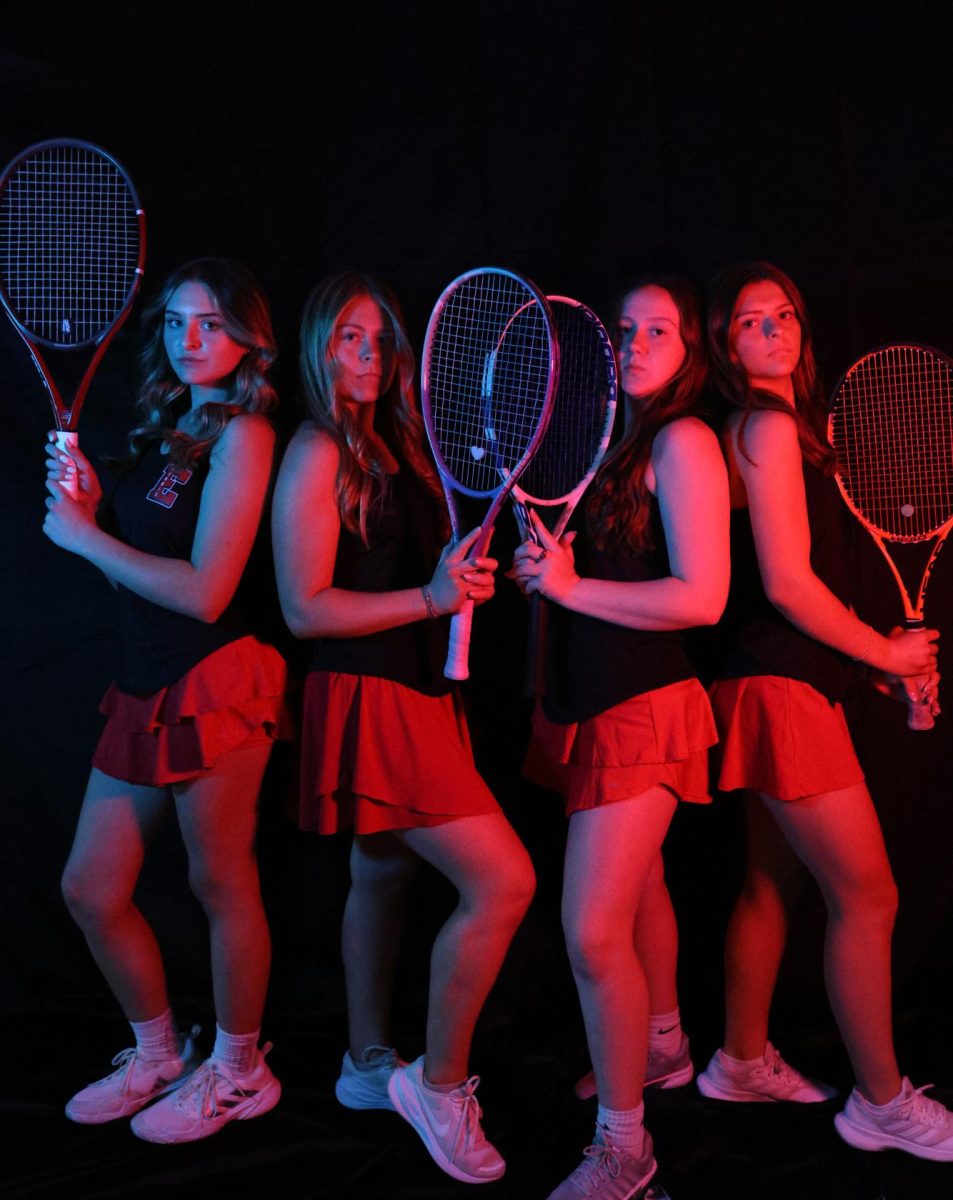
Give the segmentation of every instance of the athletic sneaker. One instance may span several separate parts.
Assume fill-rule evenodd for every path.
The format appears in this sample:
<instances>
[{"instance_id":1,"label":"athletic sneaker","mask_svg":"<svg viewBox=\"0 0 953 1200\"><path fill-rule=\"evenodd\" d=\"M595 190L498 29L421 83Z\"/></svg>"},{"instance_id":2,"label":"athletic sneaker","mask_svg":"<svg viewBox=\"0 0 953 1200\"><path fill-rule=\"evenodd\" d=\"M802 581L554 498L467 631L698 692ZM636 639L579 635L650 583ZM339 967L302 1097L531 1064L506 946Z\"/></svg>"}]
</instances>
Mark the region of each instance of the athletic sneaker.
<instances>
[{"instance_id":1,"label":"athletic sneaker","mask_svg":"<svg viewBox=\"0 0 953 1200\"><path fill-rule=\"evenodd\" d=\"M495 1181L505 1173L505 1162L496 1149L487 1141L481 1126L482 1112L474 1094L480 1078L473 1075L461 1086L448 1093L435 1092L424 1084L424 1056L409 1064L396 1067L391 1074L388 1086L390 1098L396 1111L415 1128L434 1161L450 1176L463 1182L478 1183Z\"/></svg>"},{"instance_id":2,"label":"athletic sneaker","mask_svg":"<svg viewBox=\"0 0 953 1200\"><path fill-rule=\"evenodd\" d=\"M584 1149L582 1162L550 1195L547 1200L626 1200L646 1196L645 1189L655 1173L657 1166L654 1156L651 1136L645 1131L642 1156L635 1158L622 1149L614 1146L605 1130L597 1128L596 1141Z\"/></svg>"},{"instance_id":3,"label":"athletic sneaker","mask_svg":"<svg viewBox=\"0 0 953 1200\"><path fill-rule=\"evenodd\" d=\"M705 1070L698 1076L697 1085L702 1095L714 1099L745 1102L778 1102L814 1103L825 1101L836 1095L836 1088L808 1078L785 1062L778 1051L768 1042L763 1057L752 1064L739 1065L729 1060L722 1050L718 1049Z\"/></svg>"},{"instance_id":4,"label":"athletic sneaker","mask_svg":"<svg viewBox=\"0 0 953 1200\"><path fill-rule=\"evenodd\" d=\"M367 1069L359 1069L348 1051L344 1053L341 1073L335 1084L335 1093L338 1100L345 1107L355 1110L383 1109L393 1111L394 1107L388 1092L388 1083L391 1075L396 1067L404 1065L393 1048L372 1046L364 1051L365 1062L369 1052L376 1051Z\"/></svg>"},{"instance_id":5,"label":"athletic sneaker","mask_svg":"<svg viewBox=\"0 0 953 1200\"><path fill-rule=\"evenodd\" d=\"M104 1078L85 1087L70 1099L65 1108L66 1116L75 1123L100 1124L131 1116L159 1097L182 1086L201 1061L193 1042L200 1029L197 1025L184 1039L180 1055L170 1059L150 1060L135 1046L118 1053L111 1061L117 1069Z\"/></svg>"},{"instance_id":6,"label":"athletic sneaker","mask_svg":"<svg viewBox=\"0 0 953 1200\"><path fill-rule=\"evenodd\" d=\"M646 1073L644 1084L646 1088L653 1087L663 1090L676 1088L687 1085L693 1078L694 1068L690 1053L689 1041L686 1035L682 1033L679 1047L672 1055L649 1045ZM574 1088L576 1095L581 1099L588 1099L597 1094L597 1089L594 1072L590 1071L587 1075L578 1080Z\"/></svg>"},{"instance_id":7,"label":"athletic sneaker","mask_svg":"<svg viewBox=\"0 0 953 1200\"><path fill-rule=\"evenodd\" d=\"M276 1106L281 1094L281 1086L265 1062L265 1056L273 1047L268 1043L257 1054L257 1062L249 1073L238 1077L220 1061L210 1058L200 1065L181 1088L138 1114L131 1123L133 1133L144 1140L160 1143L178 1143L195 1141L213 1135L232 1119L245 1120L262 1115Z\"/></svg>"},{"instance_id":8,"label":"athletic sneaker","mask_svg":"<svg viewBox=\"0 0 953 1200\"><path fill-rule=\"evenodd\" d=\"M874 1107L855 1088L849 1096L843 1110L834 1117L835 1126L842 1139L856 1148L872 1151L898 1148L918 1157L938 1161L953 1161L953 1113L940 1103L923 1095L930 1085L914 1089L909 1079L904 1076L900 1094L886 1106Z\"/></svg>"}]
</instances>

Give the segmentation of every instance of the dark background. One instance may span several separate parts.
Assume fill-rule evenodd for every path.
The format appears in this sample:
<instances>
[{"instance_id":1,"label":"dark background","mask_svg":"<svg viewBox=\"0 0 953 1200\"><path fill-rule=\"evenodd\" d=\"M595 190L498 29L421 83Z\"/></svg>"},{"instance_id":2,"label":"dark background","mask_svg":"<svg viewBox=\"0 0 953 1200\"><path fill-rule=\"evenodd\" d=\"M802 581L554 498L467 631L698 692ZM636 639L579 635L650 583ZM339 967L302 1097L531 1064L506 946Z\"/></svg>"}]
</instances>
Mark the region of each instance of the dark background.
<instances>
[{"instance_id":1,"label":"dark background","mask_svg":"<svg viewBox=\"0 0 953 1200\"><path fill-rule=\"evenodd\" d=\"M0 160L45 137L76 136L102 144L124 163L137 185L150 225L146 293L180 262L200 254L238 256L260 275L271 297L282 351L279 378L291 428L297 320L305 294L320 275L346 265L377 270L402 295L417 346L436 295L461 269L502 263L606 313L619 286L646 269L677 270L703 283L729 261L766 257L797 279L812 313L821 366L831 384L856 355L886 341L913 339L953 352L953 231L947 213L953 166L948 5L911 5L884 18L857 4L763 6L579 2L340 4L303 10L275 0L266 5L8 5L0 18ZM459 1195L389 1114L342 1115L330 1092L345 1038L337 934L346 881L346 842L300 836L286 820L290 753L277 753L262 801L262 869L275 939L275 965L266 1028L287 1099L274 1116L192 1149L133 1146L126 1130L68 1127L60 1106L129 1036L59 898L58 886L100 721L95 708L117 662L113 596L96 571L43 540L43 442L50 409L25 351L5 320L0 323L1 500L3 505L2 760L3 1007L12 1082L4 1109L17 1135L9 1195L136 1196L219 1184L237 1195L376 1197ZM478 622L471 700L479 760L537 861L541 890L482 1020L473 1054L490 1131L510 1160L510 1174L486 1195L541 1197L574 1165L592 1115L568 1096L586 1054L557 924L563 821L557 802L517 778L528 713L519 698L521 603L506 584ZM898 1050L914 1081L953 1085L949 1029L953 740L946 715L931 734L909 734L900 707L862 690L850 703L851 723L884 824L903 900L896 940ZM749 1196L950 1197L953 1170L897 1156L852 1155L832 1135L829 1109L783 1113L707 1104L690 1089L649 1098L649 1118L673 1200ZM740 875L736 802L724 797L709 811L680 812L668 845L669 871L682 926L681 1005L699 1068L719 1042L721 1017L720 939ZM797 920L775 1010L774 1038L797 1064L847 1088L850 1074L822 993L820 904L809 892ZM205 923L185 884L183 854L171 827L145 870L141 899L163 942L180 1019L211 1025ZM439 879L421 877L405 942L395 1033L406 1056L420 1052L429 943L453 899ZM80 436L92 456L121 451L134 392L135 319L110 350L84 410ZM902 615L884 564L865 537L856 548L866 618L886 630ZM952 646L953 555L935 568L927 614ZM502 522L497 543L501 558L513 536Z\"/></svg>"}]
</instances>

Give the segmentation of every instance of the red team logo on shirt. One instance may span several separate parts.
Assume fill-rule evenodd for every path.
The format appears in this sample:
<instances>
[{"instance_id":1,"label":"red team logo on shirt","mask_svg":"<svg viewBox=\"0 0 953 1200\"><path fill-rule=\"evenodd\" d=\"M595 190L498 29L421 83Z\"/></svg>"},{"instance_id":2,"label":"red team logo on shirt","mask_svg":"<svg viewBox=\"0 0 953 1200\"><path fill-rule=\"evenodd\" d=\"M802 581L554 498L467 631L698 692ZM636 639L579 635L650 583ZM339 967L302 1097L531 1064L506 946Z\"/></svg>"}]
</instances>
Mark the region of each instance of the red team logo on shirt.
<instances>
[{"instance_id":1,"label":"red team logo on shirt","mask_svg":"<svg viewBox=\"0 0 953 1200\"><path fill-rule=\"evenodd\" d=\"M193 471L186 467L178 467L171 463L167 463L159 479L153 487L147 494L147 499L166 508L172 508L178 497L178 493L175 488L186 484L192 477Z\"/></svg>"}]
</instances>

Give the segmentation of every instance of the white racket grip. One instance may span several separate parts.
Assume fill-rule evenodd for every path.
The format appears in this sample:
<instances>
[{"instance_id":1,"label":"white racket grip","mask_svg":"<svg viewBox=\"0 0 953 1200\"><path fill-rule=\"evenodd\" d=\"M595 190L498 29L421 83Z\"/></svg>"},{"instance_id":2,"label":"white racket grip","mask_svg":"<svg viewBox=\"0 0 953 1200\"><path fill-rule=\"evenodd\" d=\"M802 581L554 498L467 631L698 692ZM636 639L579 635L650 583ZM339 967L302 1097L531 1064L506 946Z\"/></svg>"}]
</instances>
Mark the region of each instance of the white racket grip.
<instances>
[{"instance_id":1,"label":"white racket grip","mask_svg":"<svg viewBox=\"0 0 953 1200\"><path fill-rule=\"evenodd\" d=\"M935 724L930 696L917 700L907 694L908 716L907 723L909 729L916 731L925 731L933 728ZM911 621L908 625L907 636L916 636L925 633L922 621L915 624ZM916 679L918 685L926 683L930 676L923 676Z\"/></svg>"},{"instance_id":2,"label":"white racket grip","mask_svg":"<svg viewBox=\"0 0 953 1200\"><path fill-rule=\"evenodd\" d=\"M57 430L55 434L54 443L59 450L71 456L73 448L78 447L78 435L76 431L66 430ZM78 468L75 468L72 477L67 480L57 480L58 486L72 499L77 500L79 493L79 477Z\"/></svg>"},{"instance_id":3,"label":"white racket grip","mask_svg":"<svg viewBox=\"0 0 953 1200\"><path fill-rule=\"evenodd\" d=\"M468 599L451 619L448 652L444 673L447 678L459 681L469 678L468 657L474 606L473 602Z\"/></svg>"}]
</instances>

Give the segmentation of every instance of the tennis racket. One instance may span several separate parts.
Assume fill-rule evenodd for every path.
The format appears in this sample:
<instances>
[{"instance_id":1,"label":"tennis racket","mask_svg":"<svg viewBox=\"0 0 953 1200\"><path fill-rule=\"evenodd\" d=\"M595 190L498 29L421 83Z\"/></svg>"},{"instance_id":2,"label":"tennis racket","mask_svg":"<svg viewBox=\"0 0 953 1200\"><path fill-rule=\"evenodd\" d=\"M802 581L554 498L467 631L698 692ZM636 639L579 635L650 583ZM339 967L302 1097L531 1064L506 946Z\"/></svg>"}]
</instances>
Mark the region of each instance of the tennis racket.
<instances>
[{"instance_id":1,"label":"tennis racket","mask_svg":"<svg viewBox=\"0 0 953 1200\"><path fill-rule=\"evenodd\" d=\"M67 453L76 442L76 427L83 401L104 353L128 315L142 276L145 250L145 218L129 176L114 158L93 144L74 140L57 140L35 144L13 159L0 176L0 301L28 349L49 396L57 431L56 444ZM93 350L81 380L70 399L62 395L40 349L59 351ZM75 499L79 481L75 475L71 485L61 484Z\"/></svg>"},{"instance_id":2,"label":"tennis racket","mask_svg":"<svg viewBox=\"0 0 953 1200\"><path fill-rule=\"evenodd\" d=\"M849 368L837 388L829 418L828 435L839 462L837 481L846 504L878 545L900 590L908 630L923 630L925 593L935 561L953 524L953 360L935 350L915 344L891 344L868 353ZM927 542L934 541L917 587L909 590L886 544ZM930 729L934 723L929 702L911 702L907 725L913 729Z\"/></svg>"},{"instance_id":3,"label":"tennis racket","mask_svg":"<svg viewBox=\"0 0 953 1200\"><path fill-rule=\"evenodd\" d=\"M559 344L560 362L558 382L547 427L531 459L512 488L511 497L522 539L534 536L529 518L529 506L539 510L539 515L555 538L562 536L575 509L594 476L608 448L617 402L617 378L615 358L608 332L594 312L584 304L564 296L548 296ZM526 694L536 696L544 691L544 653L548 608L546 600L535 592L530 599Z\"/></svg>"},{"instance_id":4,"label":"tennis racket","mask_svg":"<svg viewBox=\"0 0 953 1200\"><path fill-rule=\"evenodd\" d=\"M485 555L497 514L545 430L558 377L559 352L552 317L546 299L532 283L501 267L470 270L451 282L439 298L428 323L422 361L422 407L425 426L441 480L455 541L462 535L455 494L489 500L474 556ZM468 654L473 605L469 601L453 616L445 674L452 679L468 678Z\"/></svg>"}]
</instances>

